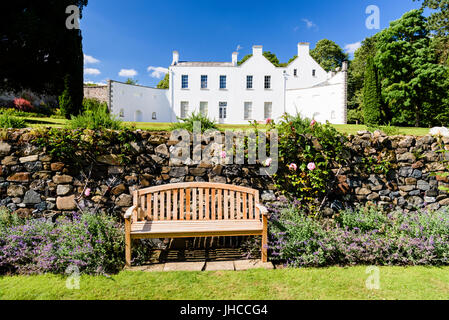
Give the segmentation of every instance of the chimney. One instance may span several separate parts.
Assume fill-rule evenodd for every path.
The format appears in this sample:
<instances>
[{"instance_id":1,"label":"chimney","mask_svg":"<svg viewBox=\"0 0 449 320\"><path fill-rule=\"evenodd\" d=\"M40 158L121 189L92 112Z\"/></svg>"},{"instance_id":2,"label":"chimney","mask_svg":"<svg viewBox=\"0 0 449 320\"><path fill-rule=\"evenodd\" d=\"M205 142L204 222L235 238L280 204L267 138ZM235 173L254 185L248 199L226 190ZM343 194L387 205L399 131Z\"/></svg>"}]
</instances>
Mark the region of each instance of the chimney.
<instances>
[{"instance_id":1,"label":"chimney","mask_svg":"<svg viewBox=\"0 0 449 320\"><path fill-rule=\"evenodd\" d=\"M177 51L173 51L173 60L172 65L177 65L179 62L179 52Z\"/></svg>"},{"instance_id":2,"label":"chimney","mask_svg":"<svg viewBox=\"0 0 449 320\"><path fill-rule=\"evenodd\" d=\"M302 43L298 43L298 57L309 55L310 47L310 43L304 42L300 42Z\"/></svg>"},{"instance_id":3,"label":"chimney","mask_svg":"<svg viewBox=\"0 0 449 320\"><path fill-rule=\"evenodd\" d=\"M233 66L237 66L238 62L238 52L233 52L232 57L232 64Z\"/></svg>"},{"instance_id":4,"label":"chimney","mask_svg":"<svg viewBox=\"0 0 449 320\"><path fill-rule=\"evenodd\" d=\"M253 56L262 56L263 52L263 46L259 45L255 45L257 46L253 46Z\"/></svg>"}]
</instances>

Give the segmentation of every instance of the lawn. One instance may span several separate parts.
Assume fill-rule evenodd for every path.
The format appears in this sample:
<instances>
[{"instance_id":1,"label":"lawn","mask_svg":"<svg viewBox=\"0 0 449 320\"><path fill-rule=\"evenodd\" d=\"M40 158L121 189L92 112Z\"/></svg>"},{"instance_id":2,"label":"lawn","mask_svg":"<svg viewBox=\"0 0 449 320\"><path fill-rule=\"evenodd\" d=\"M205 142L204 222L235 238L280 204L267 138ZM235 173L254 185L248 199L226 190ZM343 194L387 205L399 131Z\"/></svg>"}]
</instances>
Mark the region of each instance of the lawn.
<instances>
[{"instance_id":1,"label":"lawn","mask_svg":"<svg viewBox=\"0 0 449 320\"><path fill-rule=\"evenodd\" d=\"M440 268L432 267L380 267L380 290L368 290L365 285L367 278L366 267L360 267L313 269L253 270L241 272L183 272L153 273L124 271L109 278L102 276L81 276L79 291L66 289L66 278L54 275L0 277L0 299L25 299L39 300L56 299L61 300L96 299L101 300L105 299L198 300L315 300L353 299L374 300L441 299L446 301L449 297L449 267Z\"/></svg>"},{"instance_id":2,"label":"lawn","mask_svg":"<svg viewBox=\"0 0 449 320\"><path fill-rule=\"evenodd\" d=\"M64 127L68 120L63 119L43 118L24 118L28 126L35 128L38 127ZM170 130L171 124L169 123L145 123L125 122L125 125L130 126L134 126L138 129L153 131L166 131ZM429 128L398 127L400 135L407 135L424 136L429 133ZM363 125L332 125L340 132L346 134L355 134L359 131L367 130L367 127ZM252 127L248 125L218 125L219 129L223 131L230 130L247 130ZM264 129L266 125L260 125L260 129Z\"/></svg>"}]
</instances>

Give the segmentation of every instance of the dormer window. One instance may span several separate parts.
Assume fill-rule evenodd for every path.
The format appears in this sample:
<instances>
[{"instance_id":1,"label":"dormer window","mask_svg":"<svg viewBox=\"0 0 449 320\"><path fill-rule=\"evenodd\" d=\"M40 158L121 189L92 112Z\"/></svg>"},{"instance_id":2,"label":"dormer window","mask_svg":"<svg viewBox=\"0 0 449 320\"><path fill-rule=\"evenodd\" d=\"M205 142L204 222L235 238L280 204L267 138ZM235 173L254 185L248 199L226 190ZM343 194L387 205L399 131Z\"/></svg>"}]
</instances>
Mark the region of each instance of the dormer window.
<instances>
[{"instance_id":1,"label":"dormer window","mask_svg":"<svg viewBox=\"0 0 449 320\"><path fill-rule=\"evenodd\" d=\"M294 70L294 77L297 77L298 72L297 71L299 70L295 69Z\"/></svg>"}]
</instances>

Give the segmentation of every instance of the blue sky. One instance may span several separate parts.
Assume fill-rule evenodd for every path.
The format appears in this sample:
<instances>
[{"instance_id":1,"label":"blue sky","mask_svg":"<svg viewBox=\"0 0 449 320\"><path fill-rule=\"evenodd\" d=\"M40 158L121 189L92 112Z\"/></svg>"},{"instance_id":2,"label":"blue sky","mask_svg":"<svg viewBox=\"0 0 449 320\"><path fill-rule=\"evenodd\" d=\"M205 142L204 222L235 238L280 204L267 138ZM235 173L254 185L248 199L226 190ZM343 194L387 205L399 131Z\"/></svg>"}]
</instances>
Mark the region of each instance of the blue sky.
<instances>
[{"instance_id":1,"label":"blue sky","mask_svg":"<svg viewBox=\"0 0 449 320\"><path fill-rule=\"evenodd\" d=\"M388 27L390 21L398 19L406 12L421 5L411 0L319 0L273 1L257 0L238 1L198 0L193 1L163 0L154 1L148 0L90 0L84 11L81 25L85 58L85 82L103 83L108 79L124 81L129 77L136 79L142 85L155 86L164 75L164 71L171 63L173 50L179 50L181 60L194 61L231 61L231 54L239 48L239 59L251 52L252 45L264 45L264 51L270 51L276 54L281 62L286 62L297 53L297 42L310 42L313 49L316 42L324 38L331 39L350 52L357 47L357 43L379 31L366 29L365 22L368 16L365 12L368 5L377 5L380 10L380 29Z\"/></svg>"}]
</instances>

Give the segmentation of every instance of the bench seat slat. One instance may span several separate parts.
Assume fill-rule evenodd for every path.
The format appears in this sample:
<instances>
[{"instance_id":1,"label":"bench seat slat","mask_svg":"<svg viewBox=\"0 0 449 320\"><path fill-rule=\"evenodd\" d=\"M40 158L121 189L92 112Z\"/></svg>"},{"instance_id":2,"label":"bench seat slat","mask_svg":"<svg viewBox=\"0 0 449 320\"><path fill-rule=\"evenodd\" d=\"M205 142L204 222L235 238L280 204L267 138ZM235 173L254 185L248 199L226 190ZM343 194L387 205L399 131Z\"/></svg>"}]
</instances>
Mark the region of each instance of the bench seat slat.
<instances>
[{"instance_id":1,"label":"bench seat slat","mask_svg":"<svg viewBox=\"0 0 449 320\"><path fill-rule=\"evenodd\" d=\"M263 222L255 220L238 221L236 220L232 221L228 220L202 221L196 221L192 220L190 221L158 221L136 222L131 225L131 234L146 234L144 235L159 234L193 233L200 232L222 232L224 233L228 232L259 231L263 231Z\"/></svg>"}]
</instances>

